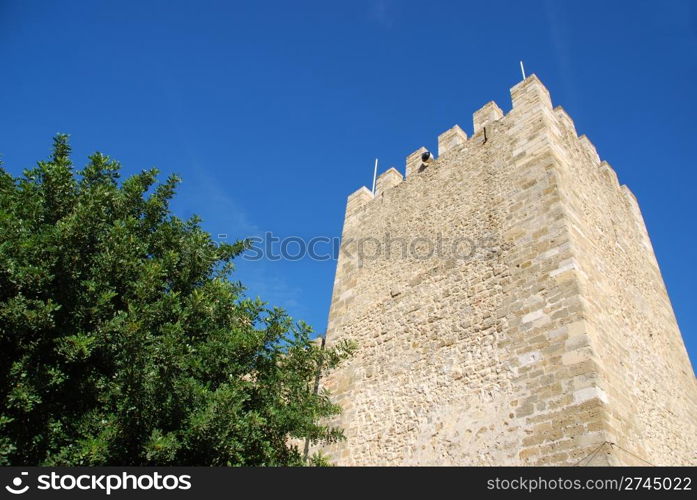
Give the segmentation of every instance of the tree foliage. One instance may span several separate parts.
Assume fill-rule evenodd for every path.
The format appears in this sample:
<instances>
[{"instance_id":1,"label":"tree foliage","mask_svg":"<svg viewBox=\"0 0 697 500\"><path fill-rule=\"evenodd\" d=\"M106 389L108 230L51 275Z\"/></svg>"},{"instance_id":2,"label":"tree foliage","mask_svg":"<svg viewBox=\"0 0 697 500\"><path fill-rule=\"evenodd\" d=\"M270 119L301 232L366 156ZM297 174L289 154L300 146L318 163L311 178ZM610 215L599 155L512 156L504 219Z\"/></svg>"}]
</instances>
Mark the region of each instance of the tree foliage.
<instances>
[{"instance_id":1,"label":"tree foliage","mask_svg":"<svg viewBox=\"0 0 697 500\"><path fill-rule=\"evenodd\" d=\"M299 465L305 462L296 442L331 442L342 438L341 430L322 423L339 411L325 392L314 394L313 383L318 367L332 368L351 353L347 343L323 350L311 340L311 329L303 323L294 323L283 311L245 297L242 285L231 280L232 260L246 249L247 243L216 244L200 226L199 219L182 220L172 215L168 206L179 180L173 176L158 184L156 170L145 171L120 182L120 165L101 153L93 154L82 171L73 169L67 136L57 135L50 158L16 179L0 166L0 465Z\"/></svg>"}]
</instances>

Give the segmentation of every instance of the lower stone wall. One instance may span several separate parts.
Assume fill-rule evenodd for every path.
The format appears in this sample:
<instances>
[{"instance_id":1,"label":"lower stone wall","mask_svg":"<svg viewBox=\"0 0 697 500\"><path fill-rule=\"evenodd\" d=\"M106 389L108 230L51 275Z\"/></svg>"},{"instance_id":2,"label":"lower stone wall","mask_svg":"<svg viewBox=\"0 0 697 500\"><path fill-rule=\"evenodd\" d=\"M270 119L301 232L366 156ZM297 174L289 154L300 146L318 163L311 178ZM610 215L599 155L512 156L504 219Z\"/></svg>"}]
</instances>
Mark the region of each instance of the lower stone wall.
<instances>
[{"instance_id":1,"label":"lower stone wall","mask_svg":"<svg viewBox=\"0 0 697 500\"><path fill-rule=\"evenodd\" d=\"M611 168L586 152L573 135L566 135L565 141L568 158L560 172L563 197L570 224L575 261L578 271L593 358L599 366L599 384L608 402L608 440L617 444L612 451L612 463L619 465L697 465L697 384L639 208L633 195L625 186L620 186Z\"/></svg>"}]
</instances>

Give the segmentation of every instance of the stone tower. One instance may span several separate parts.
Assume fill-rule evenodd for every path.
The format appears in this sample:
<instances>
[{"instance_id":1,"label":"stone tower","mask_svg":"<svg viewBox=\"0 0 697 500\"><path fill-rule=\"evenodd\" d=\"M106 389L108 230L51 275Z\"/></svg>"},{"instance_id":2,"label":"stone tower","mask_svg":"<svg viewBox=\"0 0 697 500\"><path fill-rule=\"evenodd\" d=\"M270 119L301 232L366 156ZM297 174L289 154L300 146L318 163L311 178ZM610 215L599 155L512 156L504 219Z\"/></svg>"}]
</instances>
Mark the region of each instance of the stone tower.
<instances>
[{"instance_id":1,"label":"stone tower","mask_svg":"<svg viewBox=\"0 0 697 500\"><path fill-rule=\"evenodd\" d=\"M584 135L578 138L573 121L561 107L553 107L548 91L534 74L511 88L512 110L506 114L492 101L474 113L472 138L457 126L438 136L438 159L422 158L423 147L406 158L406 178L393 168L379 176L374 196L365 186L348 197L326 341L353 339L359 348L351 361L322 380L345 410L336 422L344 428L347 440L323 450L341 465L594 465L697 464L697 384L636 199Z\"/></svg>"}]
</instances>

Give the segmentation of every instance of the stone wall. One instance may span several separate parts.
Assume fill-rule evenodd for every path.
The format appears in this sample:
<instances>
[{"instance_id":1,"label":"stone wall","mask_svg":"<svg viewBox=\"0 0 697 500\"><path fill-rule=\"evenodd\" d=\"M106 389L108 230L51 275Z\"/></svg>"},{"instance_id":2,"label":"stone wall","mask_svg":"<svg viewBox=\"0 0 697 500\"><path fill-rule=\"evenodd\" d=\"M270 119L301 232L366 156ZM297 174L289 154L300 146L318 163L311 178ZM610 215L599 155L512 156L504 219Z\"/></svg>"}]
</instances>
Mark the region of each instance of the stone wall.
<instances>
[{"instance_id":1,"label":"stone wall","mask_svg":"<svg viewBox=\"0 0 697 500\"><path fill-rule=\"evenodd\" d=\"M607 164L601 164L589 140L577 137L571 119L559 108L553 109L549 93L534 75L512 88L513 109L505 115L493 101L474 113L474 135L469 138L457 125L439 136L439 158L422 165L423 147L407 157L406 180L393 168L379 177L375 196L365 187L349 196L327 332L328 343L345 338L357 341L358 350L352 361L322 379L345 410L335 423L343 426L348 440L323 449L337 464L412 465L633 464L639 458L661 464L697 464L694 441L697 410L697 386L636 201Z\"/></svg>"}]
</instances>

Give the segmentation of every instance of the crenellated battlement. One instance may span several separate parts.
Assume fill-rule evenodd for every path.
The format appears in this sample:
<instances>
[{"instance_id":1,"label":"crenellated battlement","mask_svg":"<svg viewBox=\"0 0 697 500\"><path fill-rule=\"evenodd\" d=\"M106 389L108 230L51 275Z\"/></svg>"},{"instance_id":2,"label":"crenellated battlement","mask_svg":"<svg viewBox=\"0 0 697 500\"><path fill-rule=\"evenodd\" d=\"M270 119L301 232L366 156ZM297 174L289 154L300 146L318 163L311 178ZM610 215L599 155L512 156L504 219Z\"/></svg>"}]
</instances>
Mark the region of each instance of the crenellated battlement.
<instances>
[{"instance_id":1,"label":"crenellated battlement","mask_svg":"<svg viewBox=\"0 0 697 500\"><path fill-rule=\"evenodd\" d=\"M452 150L466 143L467 139L467 134L461 129L459 125L454 125L452 128L444 132L438 136L438 156L440 157Z\"/></svg>"},{"instance_id":2,"label":"crenellated battlement","mask_svg":"<svg viewBox=\"0 0 697 500\"><path fill-rule=\"evenodd\" d=\"M560 124L561 128L575 137L577 137L577 134L574 122L562 106L556 106L553 110L557 119L558 123Z\"/></svg>"},{"instance_id":3,"label":"crenellated battlement","mask_svg":"<svg viewBox=\"0 0 697 500\"><path fill-rule=\"evenodd\" d=\"M591 160L595 165L599 166L601 162L600 158L595 147L585 134L579 137L579 142L583 151Z\"/></svg>"},{"instance_id":4,"label":"crenellated battlement","mask_svg":"<svg viewBox=\"0 0 697 500\"><path fill-rule=\"evenodd\" d=\"M473 114L473 122L474 136L484 131L484 128L488 125L503 118L504 114L503 112L494 101L490 101Z\"/></svg>"},{"instance_id":5,"label":"crenellated battlement","mask_svg":"<svg viewBox=\"0 0 697 500\"><path fill-rule=\"evenodd\" d=\"M400 183L403 179L402 174L393 167L391 167L386 171L379 176L376 181L376 190L375 195L376 197L382 194L389 189Z\"/></svg>"},{"instance_id":6,"label":"crenellated battlement","mask_svg":"<svg viewBox=\"0 0 697 500\"><path fill-rule=\"evenodd\" d=\"M550 93L534 73L524 80L520 82L510 89L513 110L524 111L534 108L539 108L552 110L552 103Z\"/></svg>"},{"instance_id":7,"label":"crenellated battlement","mask_svg":"<svg viewBox=\"0 0 697 500\"><path fill-rule=\"evenodd\" d=\"M477 148L484 148L493 137L495 124L503 124L495 130L497 134L504 133L521 145L514 153L519 154L524 150L532 154L549 147L554 137L569 137L588 160L602 170L604 176L615 179L614 184L619 185L616 174L606 162L602 162L595 147L585 134L578 136L573 120L561 106L553 107L550 93L534 73L510 89L512 108L507 114L493 101L489 101L472 114L473 134L469 137L459 125L455 125L438 136L438 157L427 165L422 161L422 155L428 151L424 146L406 156L404 176L394 167L383 173L377 179L375 196L381 194L405 181L413 179L428 168L438 168L440 159L470 147L472 154L477 154ZM351 195L351 212L374 198L369 189L365 187ZM551 133L541 133L544 129Z\"/></svg>"},{"instance_id":8,"label":"crenellated battlement","mask_svg":"<svg viewBox=\"0 0 697 500\"><path fill-rule=\"evenodd\" d=\"M367 187L363 186L357 190L348 197L346 212L346 217L348 217L355 212L362 206L374 198L373 194Z\"/></svg>"},{"instance_id":9,"label":"crenellated battlement","mask_svg":"<svg viewBox=\"0 0 697 500\"><path fill-rule=\"evenodd\" d=\"M605 160L600 163L599 169L603 177L610 182L610 184L617 188L621 187L620 186L617 174L614 170Z\"/></svg>"}]
</instances>

